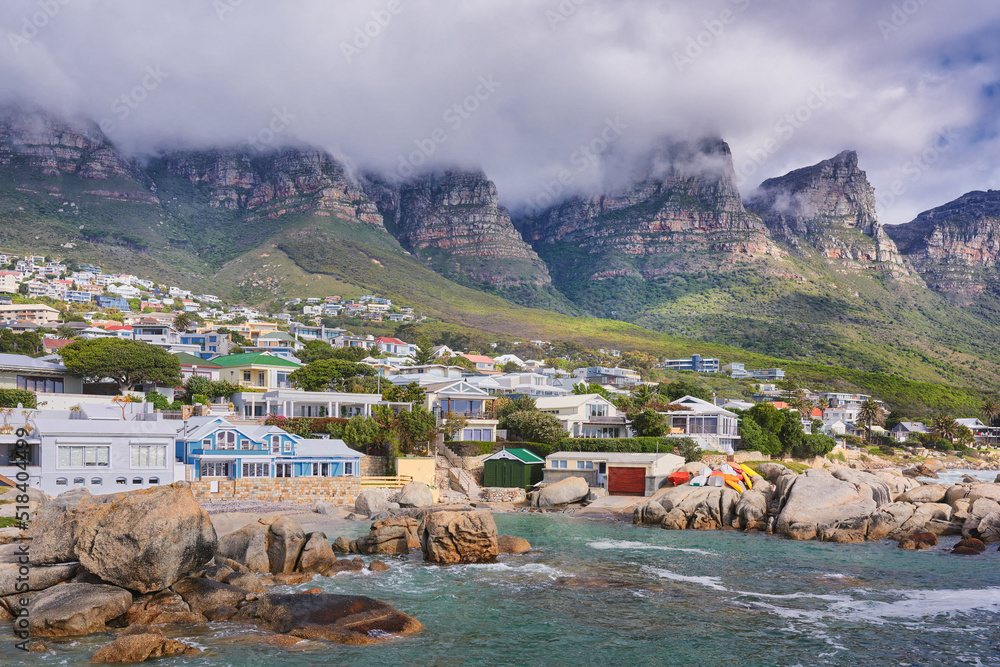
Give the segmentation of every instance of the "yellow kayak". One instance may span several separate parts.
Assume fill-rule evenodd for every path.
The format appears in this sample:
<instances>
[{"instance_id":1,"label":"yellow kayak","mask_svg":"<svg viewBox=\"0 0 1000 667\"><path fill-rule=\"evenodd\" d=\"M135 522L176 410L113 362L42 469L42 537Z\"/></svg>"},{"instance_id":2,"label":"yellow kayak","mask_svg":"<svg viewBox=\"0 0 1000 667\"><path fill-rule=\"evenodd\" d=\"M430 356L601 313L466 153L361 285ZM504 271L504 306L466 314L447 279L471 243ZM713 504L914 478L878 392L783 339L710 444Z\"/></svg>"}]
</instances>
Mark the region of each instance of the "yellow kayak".
<instances>
[{"instance_id":1,"label":"yellow kayak","mask_svg":"<svg viewBox=\"0 0 1000 667\"><path fill-rule=\"evenodd\" d=\"M748 487L748 488L752 489L752 480L750 479L752 476L756 476L760 477L759 473L755 472L752 468L744 464L739 464L741 469L746 473L744 479Z\"/></svg>"}]
</instances>

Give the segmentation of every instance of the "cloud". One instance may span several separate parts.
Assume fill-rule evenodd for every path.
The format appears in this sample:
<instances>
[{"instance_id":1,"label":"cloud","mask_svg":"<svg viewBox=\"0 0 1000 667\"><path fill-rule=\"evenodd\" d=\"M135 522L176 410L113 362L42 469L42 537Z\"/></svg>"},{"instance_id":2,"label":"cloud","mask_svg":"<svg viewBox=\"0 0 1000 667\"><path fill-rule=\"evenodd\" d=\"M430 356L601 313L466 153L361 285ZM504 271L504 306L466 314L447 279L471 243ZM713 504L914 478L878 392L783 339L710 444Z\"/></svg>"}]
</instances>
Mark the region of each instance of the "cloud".
<instances>
[{"instance_id":1,"label":"cloud","mask_svg":"<svg viewBox=\"0 0 1000 667\"><path fill-rule=\"evenodd\" d=\"M132 154L242 142L252 137L315 143L364 167L397 172L408 166L478 164L495 180L506 204L517 208L545 193L562 171L572 176L565 190L589 191L600 186L603 171L595 158L640 154L667 136L683 141L716 134L730 142L745 196L762 180L831 157L846 148L855 148L879 195L881 220L896 224L972 189L1000 188L998 123L996 86L1000 78L1000 6L987 0L874 2L863 0L768 3L758 0L357 0L351 3L299 0L278 4L262 0L179 0L169 3L133 3L122 0L10 0L0 5L0 99L36 102L58 111L104 120L110 138ZM592 151L611 122L622 129L603 151ZM277 133L270 127L276 114L287 121Z\"/></svg>"}]
</instances>

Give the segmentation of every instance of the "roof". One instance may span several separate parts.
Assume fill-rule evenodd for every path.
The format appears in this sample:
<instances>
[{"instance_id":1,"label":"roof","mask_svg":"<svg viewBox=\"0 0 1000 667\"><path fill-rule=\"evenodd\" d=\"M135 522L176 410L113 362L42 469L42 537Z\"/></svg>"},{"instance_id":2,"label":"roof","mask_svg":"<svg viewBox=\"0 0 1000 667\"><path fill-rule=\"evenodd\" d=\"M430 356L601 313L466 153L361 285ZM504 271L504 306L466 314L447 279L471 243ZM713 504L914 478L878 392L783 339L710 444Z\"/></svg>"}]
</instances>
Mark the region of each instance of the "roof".
<instances>
[{"instance_id":1,"label":"roof","mask_svg":"<svg viewBox=\"0 0 1000 667\"><path fill-rule=\"evenodd\" d=\"M337 439L306 439L304 438L296 441L295 448L295 457L310 457L315 458L326 457L349 458L360 458L366 455L347 446L343 440Z\"/></svg>"},{"instance_id":2,"label":"roof","mask_svg":"<svg viewBox=\"0 0 1000 667\"><path fill-rule=\"evenodd\" d=\"M396 338L390 337L379 337L375 339L376 342L393 344L396 345L407 345L407 343Z\"/></svg>"},{"instance_id":3,"label":"roof","mask_svg":"<svg viewBox=\"0 0 1000 667\"><path fill-rule=\"evenodd\" d=\"M579 406L595 400L611 404L609 401L599 394L595 394L571 395L561 396L539 397L535 399L535 407L540 410L566 408Z\"/></svg>"},{"instance_id":4,"label":"roof","mask_svg":"<svg viewBox=\"0 0 1000 667\"><path fill-rule=\"evenodd\" d=\"M300 368L302 365L263 351L246 353L226 355L214 358L211 361L221 367L232 367L252 365L267 366L274 366L294 368Z\"/></svg>"},{"instance_id":5,"label":"roof","mask_svg":"<svg viewBox=\"0 0 1000 667\"><path fill-rule=\"evenodd\" d=\"M185 352L175 353L175 355L182 366L196 366L208 368L219 368L220 366L212 361L200 358Z\"/></svg>"},{"instance_id":6,"label":"roof","mask_svg":"<svg viewBox=\"0 0 1000 667\"><path fill-rule=\"evenodd\" d=\"M472 354L463 354L458 355L466 358L475 363L495 364L495 360L489 356Z\"/></svg>"},{"instance_id":7,"label":"roof","mask_svg":"<svg viewBox=\"0 0 1000 667\"><path fill-rule=\"evenodd\" d=\"M261 335L259 338L279 340L289 342L296 342L296 339L287 333L282 331L272 331Z\"/></svg>"},{"instance_id":8,"label":"roof","mask_svg":"<svg viewBox=\"0 0 1000 667\"><path fill-rule=\"evenodd\" d=\"M62 434L86 436L91 435L127 435L136 436L140 439L144 437L173 437L176 432L176 424L166 421L132 421L93 419L50 419L41 417L33 420L40 434Z\"/></svg>"},{"instance_id":9,"label":"roof","mask_svg":"<svg viewBox=\"0 0 1000 667\"><path fill-rule=\"evenodd\" d=\"M559 460L568 459L572 460L584 458L582 459L605 461L609 463L653 463L665 457L673 457L679 459L683 462L683 458L669 452L657 453L636 453L614 452L559 452L550 455L545 459L557 459Z\"/></svg>"},{"instance_id":10,"label":"roof","mask_svg":"<svg viewBox=\"0 0 1000 667\"><path fill-rule=\"evenodd\" d=\"M926 433L930 431L927 428L923 423L917 422L901 422L891 430L895 431L898 430L903 430L915 432Z\"/></svg>"},{"instance_id":11,"label":"roof","mask_svg":"<svg viewBox=\"0 0 1000 667\"><path fill-rule=\"evenodd\" d=\"M506 448L483 459L483 461L506 459L509 460L515 459L527 464L543 464L545 460L538 456L529 450L521 448L514 448L506 449Z\"/></svg>"},{"instance_id":12,"label":"roof","mask_svg":"<svg viewBox=\"0 0 1000 667\"><path fill-rule=\"evenodd\" d=\"M24 355L0 353L0 367L29 368L38 371L65 373L67 369L60 363L51 363L40 358L34 358Z\"/></svg>"},{"instance_id":13,"label":"roof","mask_svg":"<svg viewBox=\"0 0 1000 667\"><path fill-rule=\"evenodd\" d=\"M959 425L967 427L985 427L986 425L981 422L978 418L961 418L955 420Z\"/></svg>"}]
</instances>

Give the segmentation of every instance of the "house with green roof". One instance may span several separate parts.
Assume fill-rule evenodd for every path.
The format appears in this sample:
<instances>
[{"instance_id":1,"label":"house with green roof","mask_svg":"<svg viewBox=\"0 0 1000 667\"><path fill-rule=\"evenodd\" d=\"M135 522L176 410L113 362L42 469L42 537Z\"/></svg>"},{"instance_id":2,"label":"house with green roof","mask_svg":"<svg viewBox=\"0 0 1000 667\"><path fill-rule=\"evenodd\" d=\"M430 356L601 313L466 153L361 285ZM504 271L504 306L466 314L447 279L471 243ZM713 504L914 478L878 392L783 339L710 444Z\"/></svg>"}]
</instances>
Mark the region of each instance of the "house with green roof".
<instances>
[{"instance_id":1,"label":"house with green roof","mask_svg":"<svg viewBox=\"0 0 1000 667\"><path fill-rule=\"evenodd\" d=\"M543 479L545 460L528 449L520 448L505 448L484 459L484 487L517 488L528 489Z\"/></svg>"}]
</instances>

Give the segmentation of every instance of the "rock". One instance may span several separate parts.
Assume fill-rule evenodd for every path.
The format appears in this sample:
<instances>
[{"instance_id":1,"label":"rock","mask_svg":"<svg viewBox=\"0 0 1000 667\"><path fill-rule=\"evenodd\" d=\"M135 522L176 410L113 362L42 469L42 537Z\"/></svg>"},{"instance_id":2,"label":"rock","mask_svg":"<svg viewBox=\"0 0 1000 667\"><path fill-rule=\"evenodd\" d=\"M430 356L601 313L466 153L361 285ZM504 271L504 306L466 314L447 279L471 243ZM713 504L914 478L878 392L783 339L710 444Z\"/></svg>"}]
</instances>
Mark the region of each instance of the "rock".
<instances>
[{"instance_id":1,"label":"rock","mask_svg":"<svg viewBox=\"0 0 1000 667\"><path fill-rule=\"evenodd\" d=\"M267 551L271 574L289 573L294 571L306 539L304 532L299 524L284 517L279 517L269 525Z\"/></svg>"},{"instance_id":2,"label":"rock","mask_svg":"<svg viewBox=\"0 0 1000 667\"><path fill-rule=\"evenodd\" d=\"M355 502L355 512L360 515L370 516L389 509L387 501L384 494L379 490L369 488L361 490ZM418 507L423 507L428 505L418 505Z\"/></svg>"},{"instance_id":3,"label":"rock","mask_svg":"<svg viewBox=\"0 0 1000 667\"><path fill-rule=\"evenodd\" d=\"M531 550L531 545L526 539L514 536L504 534L497 537L498 552L502 554L520 554Z\"/></svg>"},{"instance_id":4,"label":"rock","mask_svg":"<svg viewBox=\"0 0 1000 667\"><path fill-rule=\"evenodd\" d=\"M927 459L922 465L921 467L929 471L934 472L941 472L946 470L946 466L938 460L932 459Z\"/></svg>"},{"instance_id":5,"label":"rock","mask_svg":"<svg viewBox=\"0 0 1000 667\"><path fill-rule=\"evenodd\" d=\"M324 532L315 532L309 534L301 551L298 562L295 567L297 572L319 573L325 570L337 560Z\"/></svg>"},{"instance_id":6,"label":"rock","mask_svg":"<svg viewBox=\"0 0 1000 667\"><path fill-rule=\"evenodd\" d=\"M818 532L820 527L831 526L840 522L861 517L867 517L875 511L877 506L871 495L871 489L865 485L859 485L841 480L824 470L812 469L796 478L789 488L783 508L777 518L774 530L779 533L786 534L795 539L812 539Z\"/></svg>"},{"instance_id":7,"label":"rock","mask_svg":"<svg viewBox=\"0 0 1000 667\"><path fill-rule=\"evenodd\" d=\"M139 625L130 627L120 633L116 639L101 648L91 656L90 662L104 664L143 662L148 659L181 655L186 656L195 656L201 654L200 650L178 641L164 637L161 631L151 627Z\"/></svg>"},{"instance_id":8,"label":"rock","mask_svg":"<svg viewBox=\"0 0 1000 667\"><path fill-rule=\"evenodd\" d=\"M209 561L215 553L217 537L209 516L194 498L190 490L171 485L97 497L84 493L63 494L43 507L28 533L32 536L32 559L36 563L78 561L89 572L112 584L140 592L150 592L165 589L189 571Z\"/></svg>"},{"instance_id":9,"label":"rock","mask_svg":"<svg viewBox=\"0 0 1000 667\"><path fill-rule=\"evenodd\" d=\"M107 622L126 613L132 605L132 594L127 590L114 586L77 583L67 583L49 588L32 597L29 606L29 631L31 635L56 637L82 635L105 631Z\"/></svg>"},{"instance_id":10,"label":"rock","mask_svg":"<svg viewBox=\"0 0 1000 667\"><path fill-rule=\"evenodd\" d=\"M374 522L371 527L370 532L367 536L362 536L355 541L355 547L358 553L370 555L407 554L412 549L420 548L418 533L420 523L415 519L406 516Z\"/></svg>"},{"instance_id":11,"label":"rock","mask_svg":"<svg viewBox=\"0 0 1000 667\"><path fill-rule=\"evenodd\" d=\"M17 543L0 546L0 596L11 595L22 590L25 582L18 579L22 576L21 567L28 564L30 549L22 550L22 545ZM27 567L27 590L42 590L71 579L77 574L78 567L76 563L65 563L45 566L32 564Z\"/></svg>"},{"instance_id":12,"label":"rock","mask_svg":"<svg viewBox=\"0 0 1000 667\"><path fill-rule=\"evenodd\" d=\"M765 462L757 466L758 473L770 482L775 483L780 476L789 475L794 475L796 473L783 465L777 463Z\"/></svg>"},{"instance_id":13,"label":"rock","mask_svg":"<svg viewBox=\"0 0 1000 667\"><path fill-rule=\"evenodd\" d=\"M958 555L980 555L981 552L967 547L956 547L952 549L951 553Z\"/></svg>"},{"instance_id":14,"label":"rock","mask_svg":"<svg viewBox=\"0 0 1000 667\"><path fill-rule=\"evenodd\" d=\"M696 462L690 462L683 465L677 470L680 472L687 472L694 476L698 475L703 470L708 467L705 463L698 461Z\"/></svg>"},{"instance_id":15,"label":"rock","mask_svg":"<svg viewBox=\"0 0 1000 667\"><path fill-rule=\"evenodd\" d=\"M223 565L230 568L235 572L242 573L251 572L245 565L230 558L225 557L218 553L217 553L214 559L217 565Z\"/></svg>"},{"instance_id":16,"label":"rock","mask_svg":"<svg viewBox=\"0 0 1000 667\"><path fill-rule=\"evenodd\" d=\"M999 484L1000 484L1000 474L998 474L995 479L994 483Z\"/></svg>"},{"instance_id":17,"label":"rock","mask_svg":"<svg viewBox=\"0 0 1000 667\"><path fill-rule=\"evenodd\" d=\"M339 514L340 507L332 502L318 502L315 507L315 511L320 514L327 515L334 515Z\"/></svg>"},{"instance_id":18,"label":"rock","mask_svg":"<svg viewBox=\"0 0 1000 667\"><path fill-rule=\"evenodd\" d=\"M960 498L951 503L953 510L952 515L953 519L964 521L970 517L971 503L965 498Z\"/></svg>"},{"instance_id":19,"label":"rock","mask_svg":"<svg viewBox=\"0 0 1000 667\"><path fill-rule=\"evenodd\" d=\"M981 554L986 551L986 546L983 541L973 538L969 538L959 541L954 547L964 547L973 549Z\"/></svg>"},{"instance_id":20,"label":"rock","mask_svg":"<svg viewBox=\"0 0 1000 667\"><path fill-rule=\"evenodd\" d=\"M967 475L963 475L962 482L962 483L967 484L973 484L977 482L978 481L974 478L966 474Z\"/></svg>"},{"instance_id":21,"label":"rock","mask_svg":"<svg viewBox=\"0 0 1000 667\"><path fill-rule=\"evenodd\" d=\"M384 562L376 559L370 562L368 566L368 570L375 572L387 571L391 568Z\"/></svg>"},{"instance_id":22,"label":"rock","mask_svg":"<svg viewBox=\"0 0 1000 667\"><path fill-rule=\"evenodd\" d=\"M535 493L532 499L532 505L541 508L563 505L578 502L586 498L590 491L587 481L580 477L568 477L555 483L547 485Z\"/></svg>"},{"instance_id":23,"label":"rock","mask_svg":"<svg viewBox=\"0 0 1000 667\"><path fill-rule=\"evenodd\" d=\"M403 508L425 508L433 506L435 502L431 490L426 484L419 482L412 481L401 488L398 504Z\"/></svg>"},{"instance_id":24,"label":"rock","mask_svg":"<svg viewBox=\"0 0 1000 667\"><path fill-rule=\"evenodd\" d=\"M633 522L638 525L648 524L649 525L657 525L661 524L667 513L663 506L658 502L654 501L650 501L645 503L637 505L633 512Z\"/></svg>"},{"instance_id":25,"label":"rock","mask_svg":"<svg viewBox=\"0 0 1000 667\"><path fill-rule=\"evenodd\" d=\"M735 508L737 527L747 530L766 530L768 499L764 492L755 485L754 489L749 490L740 495Z\"/></svg>"},{"instance_id":26,"label":"rock","mask_svg":"<svg viewBox=\"0 0 1000 667\"><path fill-rule=\"evenodd\" d=\"M969 509L970 516L975 518L980 519L992 513L1000 512L1000 503L988 498L979 498L971 502Z\"/></svg>"},{"instance_id":27,"label":"rock","mask_svg":"<svg viewBox=\"0 0 1000 667\"><path fill-rule=\"evenodd\" d=\"M255 599L255 595L245 590L223 583L201 578L188 577L174 584L171 589L182 597L193 612L205 614L205 612L224 605L239 607L240 603Z\"/></svg>"},{"instance_id":28,"label":"rock","mask_svg":"<svg viewBox=\"0 0 1000 667\"><path fill-rule=\"evenodd\" d=\"M913 550L923 550L932 548L938 544L937 536L931 533L923 532L915 532L899 541L898 547L902 549Z\"/></svg>"},{"instance_id":29,"label":"rock","mask_svg":"<svg viewBox=\"0 0 1000 667\"><path fill-rule=\"evenodd\" d=\"M264 593L265 589L259 578L256 574L237 572L228 576L222 583L253 593Z\"/></svg>"},{"instance_id":30,"label":"rock","mask_svg":"<svg viewBox=\"0 0 1000 667\"><path fill-rule=\"evenodd\" d=\"M887 483L878 476L871 473L840 466L834 466L828 469L835 478L857 485L860 491L865 486L869 491L865 494L870 496L875 502L877 507L887 506L893 502L893 495Z\"/></svg>"},{"instance_id":31,"label":"rock","mask_svg":"<svg viewBox=\"0 0 1000 667\"><path fill-rule=\"evenodd\" d=\"M178 623L186 623L191 624L204 622L207 620L202 614L191 611L190 607L179 594L169 589L155 594L133 599L133 604L128 613L125 620L129 625L138 624L145 624L166 625Z\"/></svg>"},{"instance_id":32,"label":"rock","mask_svg":"<svg viewBox=\"0 0 1000 667\"><path fill-rule=\"evenodd\" d=\"M967 485L953 485L947 489L944 503L945 502L953 506L956 501L960 499L966 499L971 488Z\"/></svg>"},{"instance_id":33,"label":"rock","mask_svg":"<svg viewBox=\"0 0 1000 667\"><path fill-rule=\"evenodd\" d=\"M294 572L290 573L280 573L272 575L275 585L296 585L311 582L315 575L311 573L305 573Z\"/></svg>"},{"instance_id":34,"label":"rock","mask_svg":"<svg viewBox=\"0 0 1000 667\"><path fill-rule=\"evenodd\" d=\"M210 610L205 613L206 620L214 622L221 622L230 620L239 610L235 607L224 605L211 610Z\"/></svg>"},{"instance_id":35,"label":"rock","mask_svg":"<svg viewBox=\"0 0 1000 667\"><path fill-rule=\"evenodd\" d=\"M841 543L860 543L866 541L869 530L869 516L858 516L842 520L829 525L825 524L817 526L817 538L821 541Z\"/></svg>"},{"instance_id":36,"label":"rock","mask_svg":"<svg viewBox=\"0 0 1000 667\"><path fill-rule=\"evenodd\" d=\"M896 500L900 502L938 503L946 499L947 490L944 486L927 484L915 487L900 495Z\"/></svg>"},{"instance_id":37,"label":"rock","mask_svg":"<svg viewBox=\"0 0 1000 667\"><path fill-rule=\"evenodd\" d=\"M350 560L343 559L336 562L323 572L323 576L330 577L342 572L359 572L365 569L364 561L360 557L356 557Z\"/></svg>"},{"instance_id":38,"label":"rock","mask_svg":"<svg viewBox=\"0 0 1000 667\"><path fill-rule=\"evenodd\" d=\"M367 644L395 636L416 633L423 627L418 621L389 605L367 597L325 594L319 595L268 594L244 606L232 620L256 625L278 633L297 637L323 639L351 644Z\"/></svg>"},{"instance_id":39,"label":"rock","mask_svg":"<svg viewBox=\"0 0 1000 667\"><path fill-rule=\"evenodd\" d=\"M1000 503L1000 484L977 484L972 486L967 497L974 504L978 499L985 498Z\"/></svg>"},{"instance_id":40,"label":"rock","mask_svg":"<svg viewBox=\"0 0 1000 667\"><path fill-rule=\"evenodd\" d=\"M980 539L986 544L1000 542L1000 512L992 512L981 519L977 529Z\"/></svg>"},{"instance_id":41,"label":"rock","mask_svg":"<svg viewBox=\"0 0 1000 667\"><path fill-rule=\"evenodd\" d=\"M918 485L917 481L910 477L904 476L901 472L893 470L873 470L869 472L885 482L894 499L898 499L898 495L905 492Z\"/></svg>"},{"instance_id":42,"label":"rock","mask_svg":"<svg viewBox=\"0 0 1000 667\"><path fill-rule=\"evenodd\" d=\"M915 506L908 503L897 502L879 509L868 516L868 525L867 540L879 540L891 535L902 533L904 524L912 518L915 512Z\"/></svg>"},{"instance_id":43,"label":"rock","mask_svg":"<svg viewBox=\"0 0 1000 667\"><path fill-rule=\"evenodd\" d=\"M421 508L404 508L390 509L384 512L379 513L367 518L371 522L375 522L395 518L406 517L416 519L418 522L431 513L439 511L471 511L476 508L469 504L453 503L449 504L437 504L431 507Z\"/></svg>"},{"instance_id":44,"label":"rock","mask_svg":"<svg viewBox=\"0 0 1000 667\"><path fill-rule=\"evenodd\" d=\"M350 545L352 541L348 538L342 536L335 539L332 544L332 550L336 553L350 553L351 551Z\"/></svg>"},{"instance_id":45,"label":"rock","mask_svg":"<svg viewBox=\"0 0 1000 667\"><path fill-rule=\"evenodd\" d=\"M424 559L430 562L445 564L490 562L498 556L497 529L491 512L480 510L469 512L436 512L425 517L418 532L424 555Z\"/></svg>"},{"instance_id":46,"label":"rock","mask_svg":"<svg viewBox=\"0 0 1000 667\"><path fill-rule=\"evenodd\" d=\"M225 579L235 572L233 568L223 565L215 565L204 568L203 571L197 576L219 582L226 580Z\"/></svg>"}]
</instances>

